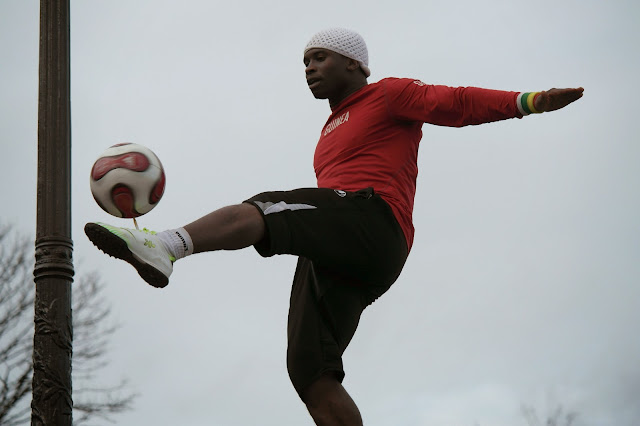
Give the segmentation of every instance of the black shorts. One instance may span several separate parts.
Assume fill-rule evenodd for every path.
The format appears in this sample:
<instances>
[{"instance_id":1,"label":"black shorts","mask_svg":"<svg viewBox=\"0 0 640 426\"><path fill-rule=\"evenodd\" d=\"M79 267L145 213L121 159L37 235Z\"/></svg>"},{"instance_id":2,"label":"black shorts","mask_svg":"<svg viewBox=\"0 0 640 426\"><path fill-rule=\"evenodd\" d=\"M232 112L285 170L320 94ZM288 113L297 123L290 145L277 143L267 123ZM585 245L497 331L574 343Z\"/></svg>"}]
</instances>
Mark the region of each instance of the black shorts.
<instances>
[{"instance_id":1,"label":"black shorts","mask_svg":"<svg viewBox=\"0 0 640 426\"><path fill-rule=\"evenodd\" d=\"M389 289L402 270L408 253L405 237L388 204L370 188L355 192L348 192L322 188L310 188L283 192L270 192L259 194L246 201L257 207L263 216L266 226L266 237L254 246L262 256L267 257L277 254L290 254L299 256L291 294L288 327L287 366L292 383L302 398L302 391L323 374L331 372L341 381L344 377L342 354L353 337L363 310Z\"/></svg>"}]
</instances>

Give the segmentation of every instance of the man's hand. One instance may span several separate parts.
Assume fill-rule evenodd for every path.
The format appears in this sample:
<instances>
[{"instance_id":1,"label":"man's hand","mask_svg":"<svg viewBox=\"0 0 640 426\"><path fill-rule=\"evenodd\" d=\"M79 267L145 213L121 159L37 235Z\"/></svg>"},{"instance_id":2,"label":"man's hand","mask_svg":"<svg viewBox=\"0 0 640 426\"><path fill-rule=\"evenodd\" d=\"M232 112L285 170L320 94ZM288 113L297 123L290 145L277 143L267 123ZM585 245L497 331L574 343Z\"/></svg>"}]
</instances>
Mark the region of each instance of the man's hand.
<instances>
[{"instance_id":1,"label":"man's hand","mask_svg":"<svg viewBox=\"0 0 640 426\"><path fill-rule=\"evenodd\" d=\"M560 89L553 88L547 91L540 92L540 94L535 98L534 107L538 112L548 112L560 109L577 100L583 96L584 89L581 86L580 88Z\"/></svg>"}]
</instances>

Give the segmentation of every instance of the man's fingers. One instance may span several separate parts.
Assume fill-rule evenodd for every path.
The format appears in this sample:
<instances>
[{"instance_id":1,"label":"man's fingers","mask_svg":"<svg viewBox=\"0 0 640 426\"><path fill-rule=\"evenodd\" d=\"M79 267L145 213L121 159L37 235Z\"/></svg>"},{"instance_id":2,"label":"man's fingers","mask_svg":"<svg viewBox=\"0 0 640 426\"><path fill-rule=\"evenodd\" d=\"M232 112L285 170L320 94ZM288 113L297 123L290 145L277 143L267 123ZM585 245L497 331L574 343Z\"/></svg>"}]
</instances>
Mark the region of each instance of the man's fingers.
<instances>
[{"instance_id":1,"label":"man's fingers","mask_svg":"<svg viewBox=\"0 0 640 426\"><path fill-rule=\"evenodd\" d=\"M584 89L582 88L575 89L565 89L561 91L558 95L558 100L556 105L556 109L561 108L577 100L582 97Z\"/></svg>"}]
</instances>

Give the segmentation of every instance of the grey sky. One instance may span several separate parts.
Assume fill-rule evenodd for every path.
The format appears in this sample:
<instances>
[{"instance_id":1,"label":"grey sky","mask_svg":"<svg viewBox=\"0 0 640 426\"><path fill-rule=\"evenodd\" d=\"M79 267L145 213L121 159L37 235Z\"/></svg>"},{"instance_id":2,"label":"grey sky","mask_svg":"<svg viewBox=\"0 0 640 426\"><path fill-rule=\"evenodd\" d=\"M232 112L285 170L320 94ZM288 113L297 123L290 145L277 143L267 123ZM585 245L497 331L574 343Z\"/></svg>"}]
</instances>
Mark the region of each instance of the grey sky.
<instances>
[{"instance_id":1,"label":"grey sky","mask_svg":"<svg viewBox=\"0 0 640 426\"><path fill-rule=\"evenodd\" d=\"M331 26L345 26L360 32L368 43L373 82L387 76L418 78L428 83L522 91L584 86L586 97L563 111L462 129L424 126L415 211L416 241L402 276L389 292L364 313L361 326L345 356L346 386L362 410L366 425L456 425L507 426L524 424L519 404L533 404L542 416L559 404L580 414L578 426L640 425L640 339L636 336L640 315L640 155L637 90L640 7L635 1L398 1L384 3L323 1L320 5L297 2L119 1L71 1L73 164L73 238L77 273L97 268L108 284L108 298L122 327L113 340L112 362L99 383L126 377L141 395L133 412L116 418L121 425L311 425L312 421L290 385L285 368L286 322L290 282L296 259L287 256L263 260L252 250L192 256L176 264L170 286L161 291L147 286L131 268L99 253L83 235L84 222L98 220L131 227L131 222L109 217L92 201L88 178L92 162L107 146L128 140L153 148L165 166L168 182L162 203L138 222L155 230L182 225L214 209L263 191L315 185L311 158L319 132L330 112L326 101L314 100L305 85L301 51L312 33ZM0 142L8 153L0 169L1 221L35 234L38 60L38 1L0 0Z\"/></svg>"}]
</instances>

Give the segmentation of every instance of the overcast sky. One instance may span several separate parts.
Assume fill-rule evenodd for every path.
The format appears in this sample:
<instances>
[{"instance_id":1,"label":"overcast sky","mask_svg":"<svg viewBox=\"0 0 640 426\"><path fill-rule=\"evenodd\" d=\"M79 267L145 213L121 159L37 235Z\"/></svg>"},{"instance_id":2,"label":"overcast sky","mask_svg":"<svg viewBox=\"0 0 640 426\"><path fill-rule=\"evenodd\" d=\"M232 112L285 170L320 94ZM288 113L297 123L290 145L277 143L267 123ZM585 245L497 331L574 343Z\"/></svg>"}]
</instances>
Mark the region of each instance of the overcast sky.
<instances>
[{"instance_id":1,"label":"overcast sky","mask_svg":"<svg viewBox=\"0 0 640 426\"><path fill-rule=\"evenodd\" d=\"M111 341L111 363L95 385L107 385L128 377L132 389L141 394L133 411L114 418L120 425L248 426L312 425L310 418L289 382L285 364L287 308L295 259L286 255L264 260L252 250L196 255L176 263L170 285L161 291L145 284L130 266L101 254L84 236L84 223L97 220L132 227L132 221L109 217L95 203L89 191L89 171L96 157L110 145L129 140L153 149L164 164L168 181L162 203L138 222L155 230L179 227L212 210L262 192L316 185L311 160L320 130L330 112L327 102L315 100L305 85L301 49L316 31L340 25L360 32L368 43L372 82L388 76L418 78L428 83L522 91L584 86L585 97L562 111L461 129L426 126L420 150L418 186L414 215L416 239L405 270L391 290L364 313L360 327L345 355L346 386L360 407L366 426L526 426L519 406L533 405L541 417L559 405L579 414L577 426L640 425L640 163L638 81L640 74L640 5L636 0L435 1L236 1L71 1L73 229L75 267L78 275L96 269L108 285L107 300L122 327ZM5 153L0 170L0 221L35 236L39 1L0 0L0 142Z\"/></svg>"}]
</instances>

